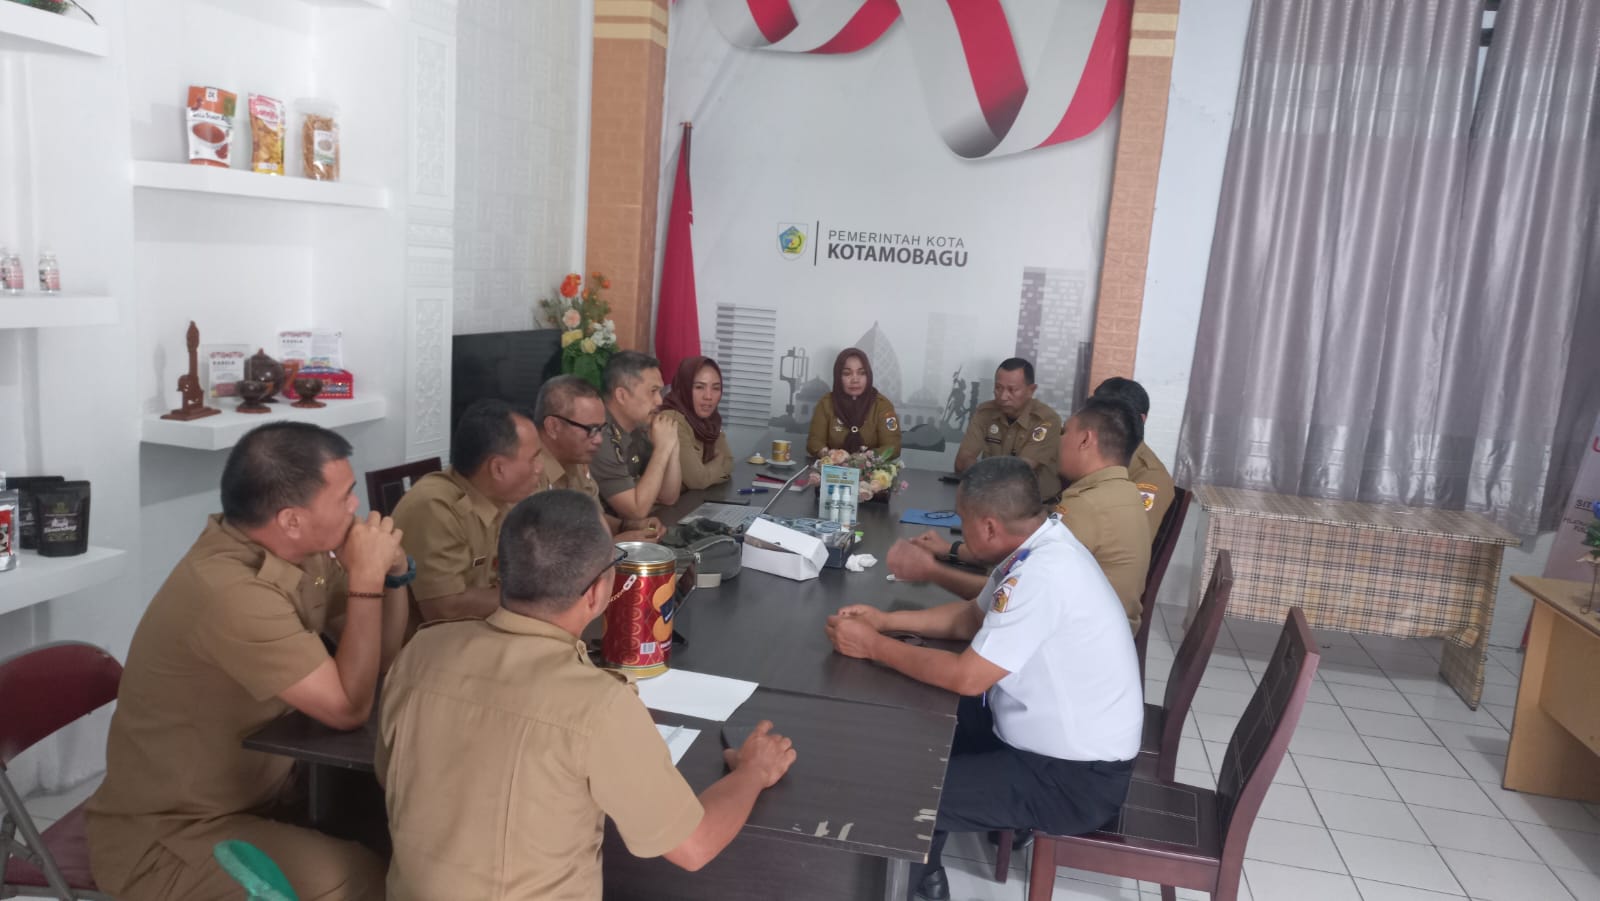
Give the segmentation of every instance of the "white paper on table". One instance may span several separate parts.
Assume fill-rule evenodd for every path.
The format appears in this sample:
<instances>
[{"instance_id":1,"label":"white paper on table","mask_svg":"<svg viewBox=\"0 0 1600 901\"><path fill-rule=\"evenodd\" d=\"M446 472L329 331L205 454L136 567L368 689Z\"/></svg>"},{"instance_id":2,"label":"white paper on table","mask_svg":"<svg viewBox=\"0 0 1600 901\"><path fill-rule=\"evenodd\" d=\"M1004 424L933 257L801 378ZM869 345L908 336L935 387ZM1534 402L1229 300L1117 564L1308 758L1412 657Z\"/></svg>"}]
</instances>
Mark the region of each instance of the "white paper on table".
<instances>
[{"instance_id":1,"label":"white paper on table","mask_svg":"<svg viewBox=\"0 0 1600 901\"><path fill-rule=\"evenodd\" d=\"M663 740L667 743L674 765L678 764L701 731L697 729L657 724L658 730Z\"/></svg>"},{"instance_id":2,"label":"white paper on table","mask_svg":"<svg viewBox=\"0 0 1600 901\"><path fill-rule=\"evenodd\" d=\"M640 697L648 708L713 721L726 721L738 707L746 701L757 687L757 683L674 669L670 669L660 675L639 681L637 685Z\"/></svg>"}]
</instances>

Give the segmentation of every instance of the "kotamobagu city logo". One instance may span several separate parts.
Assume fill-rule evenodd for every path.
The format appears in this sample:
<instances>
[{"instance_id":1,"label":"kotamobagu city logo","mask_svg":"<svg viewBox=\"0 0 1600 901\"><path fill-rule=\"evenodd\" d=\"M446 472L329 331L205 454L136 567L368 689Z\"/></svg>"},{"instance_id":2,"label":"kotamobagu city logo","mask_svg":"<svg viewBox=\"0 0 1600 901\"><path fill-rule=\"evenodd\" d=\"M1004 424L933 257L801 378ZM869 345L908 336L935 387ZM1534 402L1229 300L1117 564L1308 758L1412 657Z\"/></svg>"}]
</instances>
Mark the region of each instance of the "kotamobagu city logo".
<instances>
[{"instance_id":1,"label":"kotamobagu city logo","mask_svg":"<svg viewBox=\"0 0 1600 901\"><path fill-rule=\"evenodd\" d=\"M803 254L807 240L807 236L803 225L797 224L780 223L778 237L778 249L783 256L788 259L797 259Z\"/></svg>"}]
</instances>

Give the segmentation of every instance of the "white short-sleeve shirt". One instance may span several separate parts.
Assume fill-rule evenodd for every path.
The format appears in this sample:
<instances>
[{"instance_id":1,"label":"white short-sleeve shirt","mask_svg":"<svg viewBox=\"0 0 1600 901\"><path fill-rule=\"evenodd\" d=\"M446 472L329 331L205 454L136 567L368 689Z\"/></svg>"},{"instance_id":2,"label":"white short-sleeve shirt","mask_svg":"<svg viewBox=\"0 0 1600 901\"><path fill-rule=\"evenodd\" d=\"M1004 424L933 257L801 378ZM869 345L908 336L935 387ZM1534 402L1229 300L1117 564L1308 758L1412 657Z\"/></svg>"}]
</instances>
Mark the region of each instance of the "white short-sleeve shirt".
<instances>
[{"instance_id":1,"label":"white short-sleeve shirt","mask_svg":"<svg viewBox=\"0 0 1600 901\"><path fill-rule=\"evenodd\" d=\"M1056 517L1051 517L1009 558L997 566L977 601L986 614L971 647L978 655L1009 672L986 694L998 737L1013 747L1060 759L1086 761L1123 761L1133 759L1139 751L1144 715L1142 691L1135 650L1123 606L1091 554Z\"/></svg>"}]
</instances>

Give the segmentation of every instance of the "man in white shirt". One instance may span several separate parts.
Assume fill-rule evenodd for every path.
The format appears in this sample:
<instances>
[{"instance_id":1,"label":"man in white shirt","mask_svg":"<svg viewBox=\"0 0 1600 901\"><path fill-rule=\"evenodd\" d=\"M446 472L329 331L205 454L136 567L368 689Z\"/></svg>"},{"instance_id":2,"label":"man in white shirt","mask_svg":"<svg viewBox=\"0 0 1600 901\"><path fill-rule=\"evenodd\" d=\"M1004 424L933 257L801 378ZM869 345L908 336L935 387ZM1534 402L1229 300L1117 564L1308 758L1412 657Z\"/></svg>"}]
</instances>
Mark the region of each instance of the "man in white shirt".
<instances>
[{"instance_id":1,"label":"man in white shirt","mask_svg":"<svg viewBox=\"0 0 1600 901\"><path fill-rule=\"evenodd\" d=\"M848 605L828 620L827 634L840 654L877 661L913 678L963 695L928 862L918 886L918 896L929 901L944 901L949 895L940 857L948 832L1038 828L1056 834L1078 834L1101 827L1115 815L1124 800L1143 725L1143 699L1134 647L1123 608L1094 558L1057 518L1045 516L1032 469L1020 458L998 457L979 461L964 473L956 502L967 546L995 569L977 597L926 610L884 611L867 605ZM961 654L906 644L881 634L886 631L908 631L932 638L972 641Z\"/></svg>"}]
</instances>

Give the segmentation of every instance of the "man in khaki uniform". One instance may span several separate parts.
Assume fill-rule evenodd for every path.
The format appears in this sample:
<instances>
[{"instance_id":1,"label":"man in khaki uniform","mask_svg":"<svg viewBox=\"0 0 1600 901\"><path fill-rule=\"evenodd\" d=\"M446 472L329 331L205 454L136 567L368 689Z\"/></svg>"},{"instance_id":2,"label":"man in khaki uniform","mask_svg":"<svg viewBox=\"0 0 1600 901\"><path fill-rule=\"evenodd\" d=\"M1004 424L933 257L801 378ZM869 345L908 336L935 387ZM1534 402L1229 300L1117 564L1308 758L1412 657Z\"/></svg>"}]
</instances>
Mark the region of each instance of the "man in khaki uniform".
<instances>
[{"instance_id":1,"label":"man in khaki uniform","mask_svg":"<svg viewBox=\"0 0 1600 901\"><path fill-rule=\"evenodd\" d=\"M623 350L609 360L604 374L606 419L600 448L589 467L605 507L624 521L642 522L651 516L655 506L675 503L681 493L682 483L677 429L671 422L660 417L664 386L657 359L641 353Z\"/></svg>"},{"instance_id":2,"label":"man in khaki uniform","mask_svg":"<svg viewBox=\"0 0 1600 901\"><path fill-rule=\"evenodd\" d=\"M1148 445L1141 440L1129 464L1129 476L1139 490L1149 517L1152 541L1175 497L1175 484L1168 470ZM1113 377L1102 382L1095 390L1093 397L1118 400L1128 405L1139 417L1142 424L1147 420L1150 404L1148 394L1139 383L1130 379Z\"/></svg>"},{"instance_id":3,"label":"man in khaki uniform","mask_svg":"<svg viewBox=\"0 0 1600 901\"><path fill-rule=\"evenodd\" d=\"M452 439L451 468L422 477L402 498L393 512L395 524L405 532L404 545L418 567L411 593L421 621L486 616L498 607L497 543L501 521L511 506L540 489L546 483L540 438L531 413L498 399L477 400L464 411Z\"/></svg>"},{"instance_id":4,"label":"man in khaki uniform","mask_svg":"<svg viewBox=\"0 0 1600 901\"><path fill-rule=\"evenodd\" d=\"M1064 427L1060 450L1059 470L1062 477L1072 483L1056 508L1063 522L1094 557L1122 603L1135 632L1142 617L1141 597L1149 564L1152 541L1142 501L1126 472L1130 453L1142 438L1140 421L1125 404L1093 398ZM975 598L986 583L984 575L941 564L958 562L976 566L982 563L962 542L948 543L932 530L911 541L898 541L890 550L886 563L896 579L933 582L963 598Z\"/></svg>"},{"instance_id":5,"label":"man in khaki uniform","mask_svg":"<svg viewBox=\"0 0 1600 901\"><path fill-rule=\"evenodd\" d=\"M1064 523L1093 555L1122 602L1132 629L1136 632L1142 618L1142 595L1150 561L1152 537L1142 496L1128 476L1127 465L1142 439L1142 423L1131 408L1117 401L1093 397L1064 425L1060 453L1060 473L1069 484L1056 507Z\"/></svg>"},{"instance_id":6,"label":"man in khaki uniform","mask_svg":"<svg viewBox=\"0 0 1600 901\"><path fill-rule=\"evenodd\" d=\"M1057 470L1060 418L1053 410L1035 398L1034 366L1022 358L1010 358L1001 363L995 374L994 400L983 403L976 409L958 451L954 466L955 473L962 473L979 459L998 456L1016 456L1026 461L1034 471L1039 485L1041 498L1053 498L1062 490Z\"/></svg>"},{"instance_id":7,"label":"man in khaki uniform","mask_svg":"<svg viewBox=\"0 0 1600 901\"><path fill-rule=\"evenodd\" d=\"M302 899L382 899L383 863L368 849L295 825L290 758L244 750L241 739L295 708L336 729L355 729L367 721L379 672L399 646L405 623L407 565L400 534L386 518L353 519L357 504L349 443L335 433L306 423L280 422L256 428L232 448L221 479L222 515L213 517L150 603L132 640L107 743L107 775L87 806L87 829L93 875L101 890L126 901L216 901L241 898L242 891L211 856L215 842L235 838L257 845L281 867ZM318 634L336 611L343 617L336 657L329 656Z\"/></svg>"},{"instance_id":8,"label":"man in khaki uniform","mask_svg":"<svg viewBox=\"0 0 1600 901\"><path fill-rule=\"evenodd\" d=\"M601 845L605 820L609 816L632 854L661 857L692 871L715 858L743 826L760 792L780 779L796 756L790 742L763 724L740 749L724 754L732 772L697 797L681 776L630 678L592 665L579 635L610 603L617 557L596 501L578 492L556 489L531 496L509 512L501 536L503 605L486 619L429 624L406 646L385 685L375 766L384 787L394 850L387 883L391 900L460 898L598 901L602 895Z\"/></svg>"},{"instance_id":9,"label":"man in khaki uniform","mask_svg":"<svg viewBox=\"0 0 1600 901\"><path fill-rule=\"evenodd\" d=\"M551 379L541 386L535 403L533 415L543 441L546 487L579 491L599 500L600 487L591 474L589 467L600 447L607 420L604 404L598 391L590 384L577 376L563 375ZM617 540L656 540L664 531L659 519L652 516L637 521L625 520L607 513L605 518Z\"/></svg>"}]
</instances>

